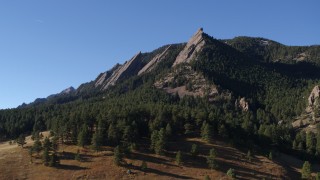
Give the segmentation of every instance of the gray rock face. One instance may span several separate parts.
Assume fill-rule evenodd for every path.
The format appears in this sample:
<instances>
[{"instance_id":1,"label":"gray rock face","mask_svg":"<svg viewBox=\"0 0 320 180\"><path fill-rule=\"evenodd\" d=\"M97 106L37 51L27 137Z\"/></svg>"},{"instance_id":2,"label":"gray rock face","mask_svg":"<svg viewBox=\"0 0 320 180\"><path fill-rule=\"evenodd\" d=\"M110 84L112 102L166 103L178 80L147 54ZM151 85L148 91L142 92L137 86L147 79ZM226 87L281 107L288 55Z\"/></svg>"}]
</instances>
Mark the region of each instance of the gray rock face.
<instances>
[{"instance_id":1,"label":"gray rock face","mask_svg":"<svg viewBox=\"0 0 320 180\"><path fill-rule=\"evenodd\" d=\"M140 75L146 72L150 72L151 71L155 68L157 64L164 60L165 60L165 58L169 49L170 49L171 45L170 46L166 48L163 52L157 55L147 64L138 72L138 75Z\"/></svg>"},{"instance_id":2,"label":"gray rock face","mask_svg":"<svg viewBox=\"0 0 320 180\"><path fill-rule=\"evenodd\" d=\"M107 79L107 83L106 84L103 88L103 90L107 89L109 86L113 86L119 79L124 78L127 76L132 75L132 72L136 71L139 66L141 62L141 52L140 52L137 54L124 64L121 66L116 70L114 72L111 76L111 77Z\"/></svg>"},{"instance_id":3,"label":"gray rock face","mask_svg":"<svg viewBox=\"0 0 320 180\"><path fill-rule=\"evenodd\" d=\"M72 86L62 91L60 94L69 94L75 92L75 88L73 88Z\"/></svg>"},{"instance_id":4,"label":"gray rock face","mask_svg":"<svg viewBox=\"0 0 320 180\"><path fill-rule=\"evenodd\" d=\"M107 81L121 66L120 64L116 64L113 68L106 72L102 73L97 77L95 81L95 86L94 84L95 88L96 88L100 86L102 86L107 83Z\"/></svg>"},{"instance_id":5,"label":"gray rock face","mask_svg":"<svg viewBox=\"0 0 320 180\"><path fill-rule=\"evenodd\" d=\"M308 99L308 106L306 110L307 112L311 112L312 111L314 107L319 106L319 104L318 100L320 96L320 89L319 85L318 85L314 87Z\"/></svg>"},{"instance_id":6,"label":"gray rock face","mask_svg":"<svg viewBox=\"0 0 320 180\"><path fill-rule=\"evenodd\" d=\"M203 35L204 35L203 30L201 27L193 36L189 41L185 47L179 54L176 59L173 65L173 67L181 63L188 63L195 57L196 53L198 53L202 49L206 42L205 41Z\"/></svg>"},{"instance_id":7,"label":"gray rock face","mask_svg":"<svg viewBox=\"0 0 320 180\"><path fill-rule=\"evenodd\" d=\"M244 97L242 98L238 101L239 100L236 100L235 105L235 106L239 107L242 111L246 111L245 112L249 110L249 104Z\"/></svg>"}]
</instances>

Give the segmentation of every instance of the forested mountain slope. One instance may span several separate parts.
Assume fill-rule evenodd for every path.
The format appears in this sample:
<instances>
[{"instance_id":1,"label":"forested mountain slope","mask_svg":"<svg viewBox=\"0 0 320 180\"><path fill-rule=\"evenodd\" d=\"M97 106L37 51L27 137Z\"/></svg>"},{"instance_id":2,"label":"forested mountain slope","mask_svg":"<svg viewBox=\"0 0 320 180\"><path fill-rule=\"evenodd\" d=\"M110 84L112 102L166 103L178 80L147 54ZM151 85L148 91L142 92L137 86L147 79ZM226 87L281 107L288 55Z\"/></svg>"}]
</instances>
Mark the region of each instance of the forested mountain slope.
<instances>
[{"instance_id":1,"label":"forested mountain slope","mask_svg":"<svg viewBox=\"0 0 320 180\"><path fill-rule=\"evenodd\" d=\"M307 106L307 98L315 86L320 84L320 46L300 47L286 46L271 40L260 38L239 37L229 40L219 40L209 36L200 28L187 44L178 44L166 45L149 53L139 53L122 65L117 64L110 70L100 74L94 81L82 84L79 88L43 101L26 105L16 109L0 110L0 135L2 139L16 138L21 134L33 134L43 130L50 130L64 142L77 144L81 135L85 133L84 145L88 145L99 137L99 144L115 146L120 145L128 147L137 143L144 138L150 139L151 147L154 136L163 136L165 129L170 129L171 134L165 135L171 138L185 134L194 134L208 140L215 137L223 138L233 144L250 148L273 148L295 154L318 158L320 151L317 145L317 139L314 135L310 144L303 135L292 127L291 123L294 118L304 113ZM158 152L164 151L166 146L162 146ZM292 144L301 143L298 148Z\"/></svg>"}]
</instances>

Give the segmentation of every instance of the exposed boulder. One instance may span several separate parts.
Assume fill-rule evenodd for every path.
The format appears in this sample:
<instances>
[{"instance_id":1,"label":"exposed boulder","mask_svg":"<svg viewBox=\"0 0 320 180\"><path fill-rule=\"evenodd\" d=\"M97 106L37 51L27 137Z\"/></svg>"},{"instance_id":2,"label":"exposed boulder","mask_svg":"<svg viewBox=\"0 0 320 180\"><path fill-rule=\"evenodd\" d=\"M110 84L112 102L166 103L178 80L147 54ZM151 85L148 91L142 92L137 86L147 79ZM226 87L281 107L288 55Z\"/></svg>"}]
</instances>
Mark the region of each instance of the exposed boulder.
<instances>
[{"instance_id":1,"label":"exposed boulder","mask_svg":"<svg viewBox=\"0 0 320 180\"><path fill-rule=\"evenodd\" d=\"M249 104L244 97L239 100L236 100L235 105L235 106L240 108L241 110L246 112L247 111L249 110Z\"/></svg>"},{"instance_id":2,"label":"exposed boulder","mask_svg":"<svg viewBox=\"0 0 320 180\"><path fill-rule=\"evenodd\" d=\"M176 59L173 65L174 66L175 66L181 63L189 63L196 55L202 49L206 42L205 43L204 37L204 33L202 28L200 28L193 36L189 41L185 47L179 54Z\"/></svg>"},{"instance_id":3,"label":"exposed boulder","mask_svg":"<svg viewBox=\"0 0 320 180\"><path fill-rule=\"evenodd\" d=\"M146 72L149 72L153 70L157 64L164 60L165 59L167 54L168 54L168 50L170 49L171 45L169 46L161 53L157 55L147 64L138 72L138 75L140 75Z\"/></svg>"}]
</instances>

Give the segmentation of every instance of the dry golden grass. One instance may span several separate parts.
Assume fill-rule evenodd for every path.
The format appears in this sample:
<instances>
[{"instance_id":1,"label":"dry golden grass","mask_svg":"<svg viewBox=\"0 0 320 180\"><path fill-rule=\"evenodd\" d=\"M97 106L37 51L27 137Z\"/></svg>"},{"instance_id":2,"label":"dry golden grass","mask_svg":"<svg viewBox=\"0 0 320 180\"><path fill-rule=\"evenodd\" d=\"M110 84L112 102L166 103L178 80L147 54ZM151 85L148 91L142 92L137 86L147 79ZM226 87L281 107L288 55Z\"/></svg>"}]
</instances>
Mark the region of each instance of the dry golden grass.
<instances>
[{"instance_id":1,"label":"dry golden grass","mask_svg":"<svg viewBox=\"0 0 320 180\"><path fill-rule=\"evenodd\" d=\"M61 165L57 168L47 167L42 165L40 157L33 156L33 163L30 162L30 157L28 153L28 147L22 149L16 145L0 144L0 179L95 179L194 179L203 179L207 175L212 179L228 179L226 173L229 168L234 168L238 179L282 179L293 178L281 164L269 160L263 156L255 156L251 162L247 161L245 153L231 147L220 141L216 141L211 144L206 143L198 138L179 139L178 141L169 143L169 148L164 157L149 152L145 143L139 144L140 150L132 153L129 157L124 159L126 163L121 167L113 165L113 152L111 147L103 147L103 151L97 152L87 149L81 149L82 163L73 159L79 147L72 145L60 147L59 151L61 158ZM206 159L205 157L211 148L215 148L218 155L217 160L220 167L216 170L211 170L207 168ZM174 162L175 154L178 150L182 151L184 159L183 164L179 166ZM200 153L198 157L193 157L189 154L192 144L197 144L200 148ZM141 161L146 161L148 168L145 172L140 170ZM133 173L127 174L129 168ZM31 146L31 141L27 146Z\"/></svg>"}]
</instances>

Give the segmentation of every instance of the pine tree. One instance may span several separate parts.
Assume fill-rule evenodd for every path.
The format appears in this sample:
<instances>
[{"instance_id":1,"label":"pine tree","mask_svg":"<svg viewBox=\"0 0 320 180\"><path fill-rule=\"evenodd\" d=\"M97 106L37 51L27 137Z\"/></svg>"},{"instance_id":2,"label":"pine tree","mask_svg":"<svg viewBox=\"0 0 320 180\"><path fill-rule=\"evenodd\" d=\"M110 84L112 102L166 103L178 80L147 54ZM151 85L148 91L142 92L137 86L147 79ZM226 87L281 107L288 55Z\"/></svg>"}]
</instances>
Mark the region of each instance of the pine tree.
<instances>
[{"instance_id":1,"label":"pine tree","mask_svg":"<svg viewBox=\"0 0 320 180\"><path fill-rule=\"evenodd\" d=\"M273 154L271 150L268 157L270 160L273 160Z\"/></svg>"},{"instance_id":2,"label":"pine tree","mask_svg":"<svg viewBox=\"0 0 320 180\"><path fill-rule=\"evenodd\" d=\"M212 138L212 130L211 126L207 123L204 122L201 129L201 135L202 139L208 142L210 142Z\"/></svg>"},{"instance_id":3,"label":"pine tree","mask_svg":"<svg viewBox=\"0 0 320 180\"><path fill-rule=\"evenodd\" d=\"M59 157L55 154L57 153L52 153L52 155L50 157L49 166L51 167L55 167L59 165L60 163Z\"/></svg>"},{"instance_id":4,"label":"pine tree","mask_svg":"<svg viewBox=\"0 0 320 180\"><path fill-rule=\"evenodd\" d=\"M22 133L17 140L18 147L19 146L21 146L23 149L23 147L26 143L26 140L24 135Z\"/></svg>"},{"instance_id":5,"label":"pine tree","mask_svg":"<svg viewBox=\"0 0 320 180\"><path fill-rule=\"evenodd\" d=\"M227 172L227 176L233 179L236 177L234 169L230 168Z\"/></svg>"},{"instance_id":6,"label":"pine tree","mask_svg":"<svg viewBox=\"0 0 320 180\"><path fill-rule=\"evenodd\" d=\"M118 130L115 125L111 123L108 129L108 139L111 144L118 144L119 140L120 140L119 135L119 134Z\"/></svg>"},{"instance_id":7,"label":"pine tree","mask_svg":"<svg viewBox=\"0 0 320 180\"><path fill-rule=\"evenodd\" d=\"M171 137L172 133L172 129L170 123L169 123L166 125L166 129L165 129L167 137Z\"/></svg>"},{"instance_id":8,"label":"pine tree","mask_svg":"<svg viewBox=\"0 0 320 180\"><path fill-rule=\"evenodd\" d=\"M191 151L190 152L192 156L197 156L199 154L198 147L196 144L193 144L191 148Z\"/></svg>"},{"instance_id":9,"label":"pine tree","mask_svg":"<svg viewBox=\"0 0 320 180\"><path fill-rule=\"evenodd\" d=\"M102 139L101 132L100 134L97 130L93 135L92 137L91 144L91 148L94 150L99 151L102 145Z\"/></svg>"},{"instance_id":10,"label":"pine tree","mask_svg":"<svg viewBox=\"0 0 320 180\"><path fill-rule=\"evenodd\" d=\"M75 156L75 160L79 161L80 163L81 159L80 150L78 148L76 155Z\"/></svg>"},{"instance_id":11,"label":"pine tree","mask_svg":"<svg viewBox=\"0 0 320 180\"><path fill-rule=\"evenodd\" d=\"M204 179L205 180L211 180L209 176L207 174Z\"/></svg>"},{"instance_id":12,"label":"pine tree","mask_svg":"<svg viewBox=\"0 0 320 180\"><path fill-rule=\"evenodd\" d=\"M83 147L86 145L87 145L88 142L87 138L88 140L89 133L88 135L88 130L86 125L83 125L79 134L78 135L78 146Z\"/></svg>"},{"instance_id":13,"label":"pine tree","mask_svg":"<svg viewBox=\"0 0 320 180\"><path fill-rule=\"evenodd\" d=\"M45 166L48 166L49 164L50 158L49 154L49 150L46 148L45 148L42 155L42 159Z\"/></svg>"},{"instance_id":14,"label":"pine tree","mask_svg":"<svg viewBox=\"0 0 320 180\"><path fill-rule=\"evenodd\" d=\"M48 151L49 151L51 147L51 143L48 137L46 137L43 143L43 149L44 149Z\"/></svg>"},{"instance_id":15,"label":"pine tree","mask_svg":"<svg viewBox=\"0 0 320 180\"><path fill-rule=\"evenodd\" d=\"M59 147L58 144L58 136L57 138L56 136L52 138L52 148L53 152L57 152Z\"/></svg>"},{"instance_id":16,"label":"pine tree","mask_svg":"<svg viewBox=\"0 0 320 180\"><path fill-rule=\"evenodd\" d=\"M150 149L154 151L156 146L156 142L157 142L159 138L158 131L156 130L154 130L151 135L151 142Z\"/></svg>"},{"instance_id":17,"label":"pine tree","mask_svg":"<svg viewBox=\"0 0 320 180\"><path fill-rule=\"evenodd\" d=\"M213 169L219 167L217 166L216 157L216 153L215 149L212 148L210 151L209 156L207 158L207 163L210 169Z\"/></svg>"},{"instance_id":18,"label":"pine tree","mask_svg":"<svg viewBox=\"0 0 320 180\"><path fill-rule=\"evenodd\" d=\"M162 128L161 128L158 134L158 139L155 144L155 150L156 154L160 154L159 155L163 154L164 148L165 150L166 142L166 134L164 129Z\"/></svg>"},{"instance_id":19,"label":"pine tree","mask_svg":"<svg viewBox=\"0 0 320 180\"><path fill-rule=\"evenodd\" d=\"M293 142L292 148L296 150L298 147L297 148L297 143L295 139ZM320 148L320 146L318 147ZM319 142L320 142L320 141L319 140ZM319 145L320 145L320 144L319 143ZM320 150L320 149L319 149L319 150Z\"/></svg>"},{"instance_id":20,"label":"pine tree","mask_svg":"<svg viewBox=\"0 0 320 180\"><path fill-rule=\"evenodd\" d=\"M181 165L182 161L182 155L181 151L178 151L176 155L176 163L177 165Z\"/></svg>"},{"instance_id":21,"label":"pine tree","mask_svg":"<svg viewBox=\"0 0 320 180\"><path fill-rule=\"evenodd\" d=\"M120 166L122 161L122 154L121 154L119 146L117 146L116 148L115 146L114 153L114 163L118 166Z\"/></svg>"},{"instance_id":22,"label":"pine tree","mask_svg":"<svg viewBox=\"0 0 320 180\"><path fill-rule=\"evenodd\" d=\"M301 173L301 178L304 179L310 179L311 175L311 164L307 161L305 161L302 168Z\"/></svg>"},{"instance_id":23,"label":"pine tree","mask_svg":"<svg viewBox=\"0 0 320 180\"><path fill-rule=\"evenodd\" d=\"M34 143L32 148L34 152L36 152L39 157L39 154L42 149L42 144L40 140L38 139L40 138L37 138Z\"/></svg>"},{"instance_id":24,"label":"pine tree","mask_svg":"<svg viewBox=\"0 0 320 180\"><path fill-rule=\"evenodd\" d=\"M143 160L140 167L142 171L143 171L147 170L148 166L147 168L147 163L144 161Z\"/></svg>"},{"instance_id":25,"label":"pine tree","mask_svg":"<svg viewBox=\"0 0 320 180\"><path fill-rule=\"evenodd\" d=\"M306 148L308 153L312 154L314 149L315 149L314 140L314 134L310 131L311 132L307 132L306 135Z\"/></svg>"}]
</instances>

